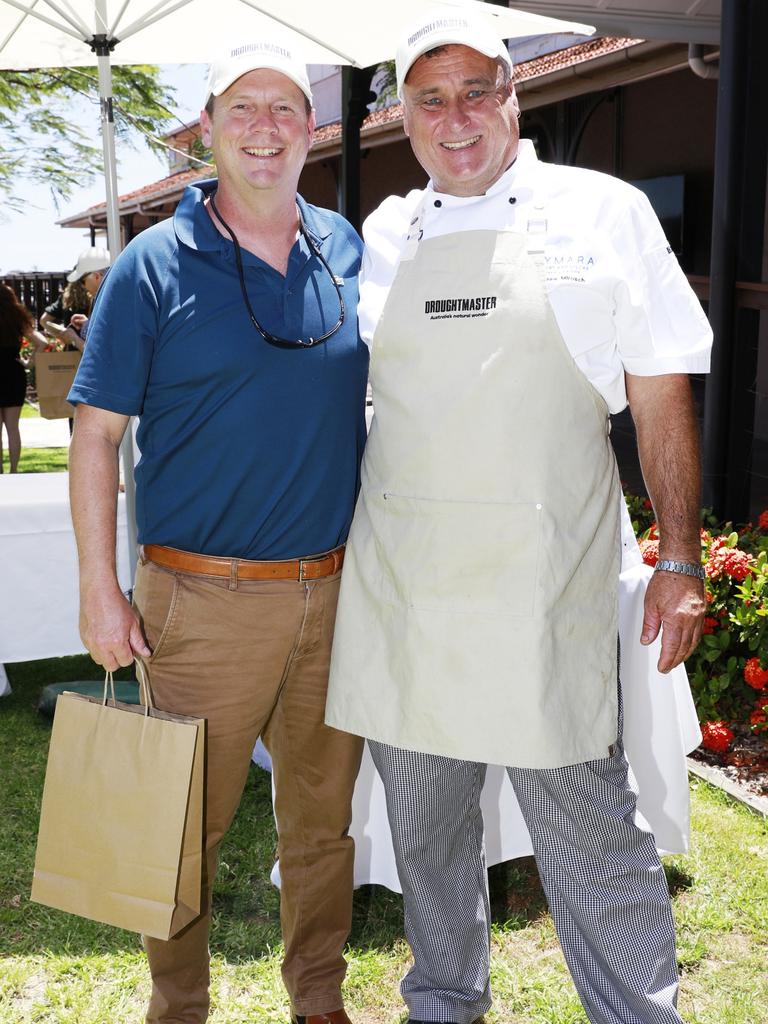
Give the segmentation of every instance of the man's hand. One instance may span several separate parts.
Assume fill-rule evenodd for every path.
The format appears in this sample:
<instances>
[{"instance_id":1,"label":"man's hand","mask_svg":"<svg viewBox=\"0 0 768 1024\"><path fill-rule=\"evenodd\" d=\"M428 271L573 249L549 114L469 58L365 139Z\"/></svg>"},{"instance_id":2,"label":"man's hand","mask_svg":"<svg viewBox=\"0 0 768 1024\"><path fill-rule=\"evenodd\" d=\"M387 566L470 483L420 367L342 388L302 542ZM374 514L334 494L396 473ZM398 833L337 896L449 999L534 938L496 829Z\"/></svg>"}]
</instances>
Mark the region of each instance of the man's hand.
<instances>
[{"instance_id":1,"label":"man's hand","mask_svg":"<svg viewBox=\"0 0 768 1024\"><path fill-rule=\"evenodd\" d=\"M706 606L703 582L693 577L663 571L654 573L648 585L645 598L641 644L650 645L662 630L661 654L658 663L659 672L666 673L687 659L693 652L701 636Z\"/></svg>"},{"instance_id":2,"label":"man's hand","mask_svg":"<svg viewBox=\"0 0 768 1024\"><path fill-rule=\"evenodd\" d=\"M151 652L144 638L139 620L135 612L119 589L108 587L87 587L81 592L80 613L80 635L93 660L110 672L133 663L135 655L149 657Z\"/></svg>"}]
</instances>

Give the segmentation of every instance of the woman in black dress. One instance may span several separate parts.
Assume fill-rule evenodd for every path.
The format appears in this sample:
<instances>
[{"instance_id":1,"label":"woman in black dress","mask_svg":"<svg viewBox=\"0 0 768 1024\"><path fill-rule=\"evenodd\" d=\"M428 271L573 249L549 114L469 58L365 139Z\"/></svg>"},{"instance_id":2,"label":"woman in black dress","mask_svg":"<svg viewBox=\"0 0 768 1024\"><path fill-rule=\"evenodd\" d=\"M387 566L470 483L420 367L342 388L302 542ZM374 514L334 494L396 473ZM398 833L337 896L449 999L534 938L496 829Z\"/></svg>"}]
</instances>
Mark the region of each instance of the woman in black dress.
<instances>
[{"instance_id":1,"label":"woman in black dress","mask_svg":"<svg viewBox=\"0 0 768 1024\"><path fill-rule=\"evenodd\" d=\"M4 426L8 439L10 473L17 472L21 446L19 420L26 393L26 376L21 348L24 336L38 349L45 346L45 340L39 332L35 330L33 317L19 301L11 288L3 284L0 287L0 472L2 472L2 430Z\"/></svg>"}]
</instances>

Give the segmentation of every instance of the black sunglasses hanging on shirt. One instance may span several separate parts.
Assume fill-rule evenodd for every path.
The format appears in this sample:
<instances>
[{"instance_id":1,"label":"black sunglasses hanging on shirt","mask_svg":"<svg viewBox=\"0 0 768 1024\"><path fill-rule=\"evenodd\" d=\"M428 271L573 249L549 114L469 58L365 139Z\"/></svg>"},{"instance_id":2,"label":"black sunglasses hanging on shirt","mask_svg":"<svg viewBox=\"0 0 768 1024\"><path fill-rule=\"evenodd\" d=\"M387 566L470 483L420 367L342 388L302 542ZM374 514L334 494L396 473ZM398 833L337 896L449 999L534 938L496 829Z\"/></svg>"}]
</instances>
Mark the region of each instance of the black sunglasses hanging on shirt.
<instances>
[{"instance_id":1,"label":"black sunglasses hanging on shirt","mask_svg":"<svg viewBox=\"0 0 768 1024\"><path fill-rule=\"evenodd\" d=\"M247 292L244 275L241 248L237 238L233 230L222 217L215 204L215 193L210 196L211 208L219 221L229 234L235 249L235 256L242 295L251 322L254 327L269 344L284 349L310 348L328 340L341 328L345 319L345 304L336 278L313 238L308 233L300 210L297 205L299 230L306 242L312 254L318 258L330 277L336 291L339 303L339 317L334 327L317 338L291 340L278 337L265 330L258 321L253 311Z\"/></svg>"}]
</instances>

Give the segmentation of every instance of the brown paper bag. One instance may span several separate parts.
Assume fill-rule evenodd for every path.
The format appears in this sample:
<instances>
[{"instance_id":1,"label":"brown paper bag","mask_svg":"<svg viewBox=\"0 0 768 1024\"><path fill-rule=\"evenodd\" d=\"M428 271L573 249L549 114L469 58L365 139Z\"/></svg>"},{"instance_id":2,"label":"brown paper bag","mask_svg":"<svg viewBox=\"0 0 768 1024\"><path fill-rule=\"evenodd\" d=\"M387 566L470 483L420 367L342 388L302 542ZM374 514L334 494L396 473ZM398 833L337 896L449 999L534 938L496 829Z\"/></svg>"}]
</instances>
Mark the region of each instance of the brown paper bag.
<instances>
[{"instance_id":1,"label":"brown paper bag","mask_svg":"<svg viewBox=\"0 0 768 1024\"><path fill-rule=\"evenodd\" d=\"M73 351L71 352L38 352L35 357L35 378L41 416L48 419L71 418L74 414L74 407L65 400L70 390L81 358L81 352Z\"/></svg>"},{"instance_id":2,"label":"brown paper bag","mask_svg":"<svg viewBox=\"0 0 768 1024\"><path fill-rule=\"evenodd\" d=\"M31 900L65 911L161 939L168 939L199 915L201 891L205 721L161 712L152 707L150 690L144 689L145 707L120 703L107 697L107 682L103 700L65 691L57 701L47 765Z\"/></svg>"}]
</instances>

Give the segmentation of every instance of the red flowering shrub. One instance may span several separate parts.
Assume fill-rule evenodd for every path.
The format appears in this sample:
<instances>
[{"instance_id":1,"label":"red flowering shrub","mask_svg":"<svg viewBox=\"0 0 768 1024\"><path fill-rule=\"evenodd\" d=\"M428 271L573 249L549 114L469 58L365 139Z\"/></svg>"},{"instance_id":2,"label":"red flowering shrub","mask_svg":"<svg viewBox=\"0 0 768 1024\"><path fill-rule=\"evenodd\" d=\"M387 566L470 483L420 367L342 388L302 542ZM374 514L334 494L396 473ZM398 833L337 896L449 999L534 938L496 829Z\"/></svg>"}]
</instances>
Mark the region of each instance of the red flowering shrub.
<instances>
[{"instance_id":1,"label":"red flowering shrub","mask_svg":"<svg viewBox=\"0 0 768 1024\"><path fill-rule=\"evenodd\" d=\"M717 753L724 753L729 747L734 738L734 734L722 720L703 722L702 729L702 746L707 750Z\"/></svg>"},{"instance_id":2,"label":"red flowering shrub","mask_svg":"<svg viewBox=\"0 0 768 1024\"><path fill-rule=\"evenodd\" d=\"M768 508L759 515L756 528L748 524L740 533L728 523L724 529L705 513L700 535L705 573L705 594L707 609L701 642L685 664L699 717L710 740L725 750L732 739L726 724L768 734L768 667L768 627L768 513ZM652 510L647 509L642 498L627 496L630 513L645 563L654 566L659 558L658 532ZM755 706L755 689L763 695Z\"/></svg>"},{"instance_id":3,"label":"red flowering shrub","mask_svg":"<svg viewBox=\"0 0 768 1024\"><path fill-rule=\"evenodd\" d=\"M749 573L753 571L754 559L749 553L729 544L730 537L720 536L713 539L709 546L709 555L704 569L711 579L718 579L724 574L740 581L744 580Z\"/></svg>"},{"instance_id":4,"label":"red flowering shrub","mask_svg":"<svg viewBox=\"0 0 768 1024\"><path fill-rule=\"evenodd\" d=\"M749 686L759 691L765 689L768 684L768 671L761 668L760 658L752 657L746 662L743 673L744 679Z\"/></svg>"},{"instance_id":5,"label":"red flowering shrub","mask_svg":"<svg viewBox=\"0 0 768 1024\"><path fill-rule=\"evenodd\" d=\"M643 560L647 565L654 566L657 564L659 557L659 541L650 539L641 539L639 544Z\"/></svg>"}]
</instances>

